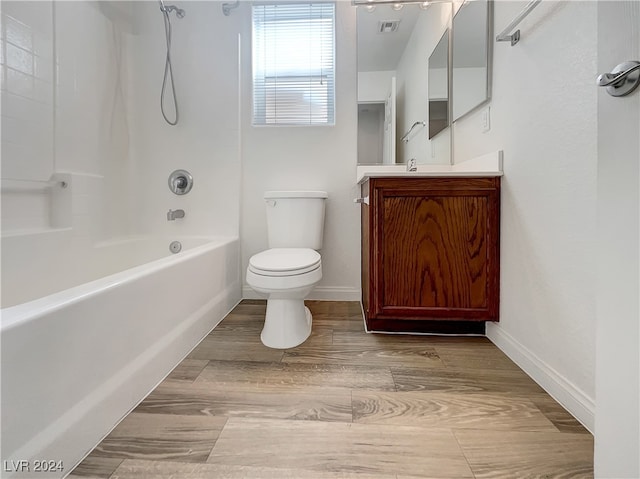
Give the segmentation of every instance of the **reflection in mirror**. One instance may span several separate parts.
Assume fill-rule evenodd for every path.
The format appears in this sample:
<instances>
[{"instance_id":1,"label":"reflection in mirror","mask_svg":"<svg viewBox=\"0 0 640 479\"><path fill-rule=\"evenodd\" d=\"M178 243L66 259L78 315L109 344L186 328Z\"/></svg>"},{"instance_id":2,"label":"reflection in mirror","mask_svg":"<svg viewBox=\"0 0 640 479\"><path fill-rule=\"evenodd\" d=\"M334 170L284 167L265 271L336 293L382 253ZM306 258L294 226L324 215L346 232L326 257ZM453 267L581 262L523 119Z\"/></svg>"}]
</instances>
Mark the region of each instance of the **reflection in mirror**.
<instances>
[{"instance_id":1,"label":"reflection in mirror","mask_svg":"<svg viewBox=\"0 0 640 479\"><path fill-rule=\"evenodd\" d=\"M399 141L417 121L426 125L428 118L428 59L443 33L450 26L452 7L450 2L433 4L425 9L419 4L403 4L401 9L394 9L392 4L378 4L372 9L357 6L358 117L358 164L387 163L406 163L413 157L420 163L450 163L450 142L443 133L430 141L427 128L420 126L415 127L405 141ZM389 147L394 151L385 155Z\"/></svg>"},{"instance_id":2,"label":"reflection in mirror","mask_svg":"<svg viewBox=\"0 0 640 479\"><path fill-rule=\"evenodd\" d=\"M431 139L436 135L449 126L449 114L448 116L449 105L448 96L449 72L448 66L449 62L449 33L447 29L443 35L429 58L428 65L428 97L429 139Z\"/></svg>"},{"instance_id":3,"label":"reflection in mirror","mask_svg":"<svg viewBox=\"0 0 640 479\"><path fill-rule=\"evenodd\" d=\"M358 105L358 136L357 138L358 164L374 164L383 163L383 140L384 132L383 128L384 122L384 103L371 102L371 103L360 102Z\"/></svg>"},{"instance_id":4,"label":"reflection in mirror","mask_svg":"<svg viewBox=\"0 0 640 479\"><path fill-rule=\"evenodd\" d=\"M486 101L490 98L490 67L489 63L492 41L492 6L490 0L477 0L463 4L453 19L452 92L452 109L453 121L455 121Z\"/></svg>"}]
</instances>

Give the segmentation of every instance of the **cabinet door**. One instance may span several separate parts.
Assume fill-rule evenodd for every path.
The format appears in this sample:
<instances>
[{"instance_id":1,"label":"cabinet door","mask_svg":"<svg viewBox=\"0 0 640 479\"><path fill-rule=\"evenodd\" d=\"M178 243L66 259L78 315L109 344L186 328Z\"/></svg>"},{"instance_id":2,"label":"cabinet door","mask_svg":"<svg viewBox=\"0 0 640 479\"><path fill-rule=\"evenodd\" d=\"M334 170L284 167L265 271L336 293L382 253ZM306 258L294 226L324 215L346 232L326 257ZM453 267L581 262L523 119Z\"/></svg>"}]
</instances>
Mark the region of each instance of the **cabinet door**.
<instances>
[{"instance_id":1,"label":"cabinet door","mask_svg":"<svg viewBox=\"0 0 640 479\"><path fill-rule=\"evenodd\" d=\"M368 203L363 202L361 206L361 276L362 304L366 320L370 316L372 276L373 272L370 267L371 263L372 248L371 241L371 209ZM361 186L361 198L369 198L369 180Z\"/></svg>"},{"instance_id":2,"label":"cabinet door","mask_svg":"<svg viewBox=\"0 0 640 479\"><path fill-rule=\"evenodd\" d=\"M370 300L372 315L379 318L420 319L454 319L477 320L497 319L498 293L498 187L494 178L464 179L431 178L427 179L378 180L372 183L372 218L373 222L371 248L379 253L372 256L373 281Z\"/></svg>"}]
</instances>

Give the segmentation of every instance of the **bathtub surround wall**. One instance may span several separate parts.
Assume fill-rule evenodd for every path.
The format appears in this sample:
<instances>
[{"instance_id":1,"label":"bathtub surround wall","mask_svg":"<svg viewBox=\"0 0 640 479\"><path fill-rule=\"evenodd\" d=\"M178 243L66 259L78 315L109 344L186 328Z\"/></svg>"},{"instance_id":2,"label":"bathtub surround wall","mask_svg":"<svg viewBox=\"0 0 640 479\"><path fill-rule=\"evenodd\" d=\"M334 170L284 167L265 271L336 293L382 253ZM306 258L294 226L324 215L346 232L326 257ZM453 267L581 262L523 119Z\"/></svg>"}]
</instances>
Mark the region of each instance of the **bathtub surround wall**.
<instances>
[{"instance_id":1,"label":"bathtub surround wall","mask_svg":"<svg viewBox=\"0 0 640 479\"><path fill-rule=\"evenodd\" d=\"M5 29L7 35L33 39L33 56L6 41L7 51L19 51L22 71L33 64L34 78L11 68L9 55L5 70L10 88L3 92L3 153L2 176L4 182L26 182L18 200L7 194L3 195L3 233L50 229L59 226L52 213L56 208L51 187L44 196L48 204L41 209L46 212L41 221L28 221L33 194L27 186L38 187L38 183L28 183L24 180L49 181L54 172L66 172L78 177L74 186L82 189L85 182L94 195L77 205L79 209L68 214L79 236L91 236L91 240L129 233L132 219L126 214L129 195L123 182L115 183L112 179L126 177L128 134L126 130L124 96L125 87L122 83L125 51L122 41L122 23L113 21L101 12L98 3L85 2L3 2L3 21L12 27ZM114 189L112 196L115 201L101 202L96 199ZM40 32L47 23L50 29L46 34ZM27 23L18 24L20 18ZM19 33L11 34L13 28Z\"/></svg>"},{"instance_id":2,"label":"bathtub surround wall","mask_svg":"<svg viewBox=\"0 0 640 479\"><path fill-rule=\"evenodd\" d=\"M6 57L2 66L3 133L2 137L3 235L51 231L60 227L72 227L67 239L78 251L102 240L147 234L238 235L239 223L240 160L239 156L238 17L220 17L220 2L181 2L193 11L181 20L173 19L173 58L177 92L184 117L176 128L164 124L158 108L165 52L163 19L156 2L2 2ZM167 176L177 168L187 168L194 176L195 186L190 194L179 198L167 189ZM73 175L67 191L74 200L69 211L60 211L53 199L56 189L47 183L55 172ZM181 208L188 213L183 221L167 224L166 211Z\"/></svg>"},{"instance_id":3,"label":"bathtub surround wall","mask_svg":"<svg viewBox=\"0 0 640 479\"><path fill-rule=\"evenodd\" d=\"M164 29L157 2L2 2L2 236L3 299L15 304L131 267L134 263L120 263L133 257L138 238L159 239L167 256L170 241L188 236L215 237L230 247L221 248L219 262L200 261L184 277L175 270L113 298L91 306L68 299L76 314L55 308L50 316L41 316L43 303L37 302L3 314L2 349L2 459L63 458L67 471L107 433L240 299L241 285L238 244L240 187L238 55L238 26L222 14L220 2L182 2L188 16L174 22L173 64L182 122L176 127L168 127L162 119L158 105L164 65ZM196 182L191 194L177 197L167 187L167 176L178 167L190 170ZM135 308L135 317L103 306L131 305L135 297L143 299L160 294L169 302L158 311ZM174 282L203 285L199 299L175 286ZM99 352L98 374L81 368L89 365L87 349ZM185 209L185 219L167 222L168 209ZM16 386L26 377L35 378L46 373L48 381L31 380L29 389ZM118 260L97 254L103 250L118 251ZM17 316L26 318L9 327L5 320ZM83 284L75 292L87 295L91 285ZM12 414L22 422L19 426L4 414ZM23 291L25 284L34 289L26 296ZM67 274L72 264L77 274Z\"/></svg>"},{"instance_id":4,"label":"bathtub surround wall","mask_svg":"<svg viewBox=\"0 0 640 479\"><path fill-rule=\"evenodd\" d=\"M162 117L159 104L166 50L163 21L157 2L134 2L136 33L130 36L132 83L129 114L131 129L131 153L135 169L134 177L145 184L145 188L136 188L136 202L140 209L139 221L142 229L153 233L172 234L237 236L239 231L240 185L239 74L238 50L239 46L239 15L223 16L220 2L182 1L175 3L187 13L183 19L172 18L172 43L171 54L180 118L176 126L169 126ZM186 196L175 196L167 186L167 178L174 169L187 169L195 179L193 189ZM169 209L183 209L187 215L182 219L167 223L166 214Z\"/></svg>"},{"instance_id":5,"label":"bathtub surround wall","mask_svg":"<svg viewBox=\"0 0 640 479\"><path fill-rule=\"evenodd\" d=\"M596 98L597 6L595 2L566 2L544 1L521 23L522 38L514 48L507 43L494 44L493 90L491 104L491 131L482 134L481 109L454 123L454 150L456 163L496 149L504 149L504 176L502 185L501 246L501 322L488 325L487 336L577 417L589 430L594 431L595 398L596 278L596 204L597 148ZM495 29L502 30L524 7L527 2L495 2Z\"/></svg>"},{"instance_id":6,"label":"bathtub surround wall","mask_svg":"<svg viewBox=\"0 0 640 479\"><path fill-rule=\"evenodd\" d=\"M263 193L269 190L319 190L328 192L325 220L324 242L322 251L323 279L310 295L312 299L360 300L359 262L360 208L352 200L360 195L353 181L356 163L357 126L355 9L347 2L336 2L336 115L335 126L308 127L251 127L251 61L250 42L243 42L242 59L242 88L244 101L242 111L242 205L241 227L243 272L251 255L267 249L266 213ZM250 38L251 14L249 2L242 2L234 14L243 19L243 38ZM245 283L242 294L246 298L259 297Z\"/></svg>"},{"instance_id":7,"label":"bathtub surround wall","mask_svg":"<svg viewBox=\"0 0 640 479\"><path fill-rule=\"evenodd\" d=\"M79 279L95 277L95 269L88 254L95 243L132 234L133 217L130 192L126 178L130 177L128 166L128 133L123 119L126 115L124 75L126 50L123 44L123 21L114 21L104 14L97 2L2 2L4 46L7 52L2 74L8 79L2 93L2 187L3 283L7 288L7 295L3 294L3 307L73 285L66 273L70 262L87 265L86 269L79 272Z\"/></svg>"},{"instance_id":8,"label":"bathtub surround wall","mask_svg":"<svg viewBox=\"0 0 640 479\"><path fill-rule=\"evenodd\" d=\"M54 54L53 5L49 1L38 5L34 3L3 2L1 19L2 25L0 67L2 99L2 179L40 181L48 181L54 170L53 138L54 86ZM3 224L16 228L40 227L48 223L47 207L41 204L43 198L33 198L40 193L32 192L28 194L3 195ZM15 205L20 202L22 196L28 196L22 200L25 215L11 214ZM4 209L5 200L9 202Z\"/></svg>"},{"instance_id":9,"label":"bathtub surround wall","mask_svg":"<svg viewBox=\"0 0 640 479\"><path fill-rule=\"evenodd\" d=\"M176 128L165 125L159 113L159 93L164 65L164 34L162 16L155 2L123 3L111 2L2 2L3 42L2 89L2 211L4 307L39 297L116 270L111 262L95 264L91 250L96 245L144 235L238 236L239 224L240 172L239 143L238 27L233 18L220 17L220 2L184 2L194 11L182 20L174 20L174 70L184 118ZM173 169L188 168L195 177L195 187L189 195L178 197L169 191L166 180ZM187 212L184 220L166 222L166 211L181 208ZM67 274L67 264L83 264L73 275Z\"/></svg>"},{"instance_id":10,"label":"bathtub surround wall","mask_svg":"<svg viewBox=\"0 0 640 479\"><path fill-rule=\"evenodd\" d=\"M130 178L125 98L126 52L123 42L123 29L128 27L126 19L109 18L97 2L2 2L2 12L7 51L21 51L6 57L5 74L21 85L2 91L3 105L2 165L3 307L39 297L115 271L106 263L96 263L91 252L94 244L116 237L131 236L133 229L132 194L126 179ZM32 79L9 66L16 58L22 58L17 68L27 70L32 64L35 75ZM33 54L14 45L9 41L33 46ZM68 265L76 263L85 266L70 275ZM30 96L29 84L38 97Z\"/></svg>"},{"instance_id":11,"label":"bathtub surround wall","mask_svg":"<svg viewBox=\"0 0 640 479\"><path fill-rule=\"evenodd\" d=\"M136 233L136 209L131 207L133 200L129 148L130 134L128 126L126 97L129 92L126 36L132 30L130 10L116 11L106 2L54 2L57 85L55 93L55 171L72 172L74 179L74 187L83 192L78 198L74 230L76 236L82 236L86 243L84 250L94 241L103 241Z\"/></svg>"}]
</instances>

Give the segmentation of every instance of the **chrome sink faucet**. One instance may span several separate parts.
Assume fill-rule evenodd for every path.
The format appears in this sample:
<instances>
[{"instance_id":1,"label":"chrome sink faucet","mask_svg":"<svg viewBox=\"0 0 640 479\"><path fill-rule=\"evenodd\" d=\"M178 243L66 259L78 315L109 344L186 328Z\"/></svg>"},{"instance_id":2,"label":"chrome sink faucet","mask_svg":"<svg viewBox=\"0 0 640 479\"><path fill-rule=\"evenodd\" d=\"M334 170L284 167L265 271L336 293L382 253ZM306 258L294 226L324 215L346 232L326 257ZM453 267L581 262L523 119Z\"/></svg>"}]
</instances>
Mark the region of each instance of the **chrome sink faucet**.
<instances>
[{"instance_id":1,"label":"chrome sink faucet","mask_svg":"<svg viewBox=\"0 0 640 479\"><path fill-rule=\"evenodd\" d=\"M167 214L167 220L169 221L173 221L177 218L184 218L185 214L184 210L180 209L174 211L170 209Z\"/></svg>"}]
</instances>

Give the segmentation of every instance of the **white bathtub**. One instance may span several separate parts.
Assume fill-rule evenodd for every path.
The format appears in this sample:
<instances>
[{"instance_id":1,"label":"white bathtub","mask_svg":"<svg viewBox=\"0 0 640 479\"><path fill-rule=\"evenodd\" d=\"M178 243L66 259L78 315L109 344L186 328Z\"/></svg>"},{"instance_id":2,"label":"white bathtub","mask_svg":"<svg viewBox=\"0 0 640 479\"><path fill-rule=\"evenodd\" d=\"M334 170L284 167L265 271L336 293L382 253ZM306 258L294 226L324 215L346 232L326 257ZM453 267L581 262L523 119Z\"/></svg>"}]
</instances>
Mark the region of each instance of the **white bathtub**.
<instances>
[{"instance_id":1,"label":"white bathtub","mask_svg":"<svg viewBox=\"0 0 640 479\"><path fill-rule=\"evenodd\" d=\"M2 309L1 326L1 414L2 436L0 470L1 477L63 477L106 435L117 422L155 387L182 359L241 299L241 279L239 261L239 243L237 238L203 239L181 239L185 249L177 254L168 253L169 240L152 244L148 241L119 242L109 245L112 251L131 251L138 248L137 257L148 253L149 259L166 250L165 257L25 303ZM62 461L65 471L46 474L32 471L36 460ZM20 461L29 461L30 473L15 473Z\"/></svg>"}]
</instances>

